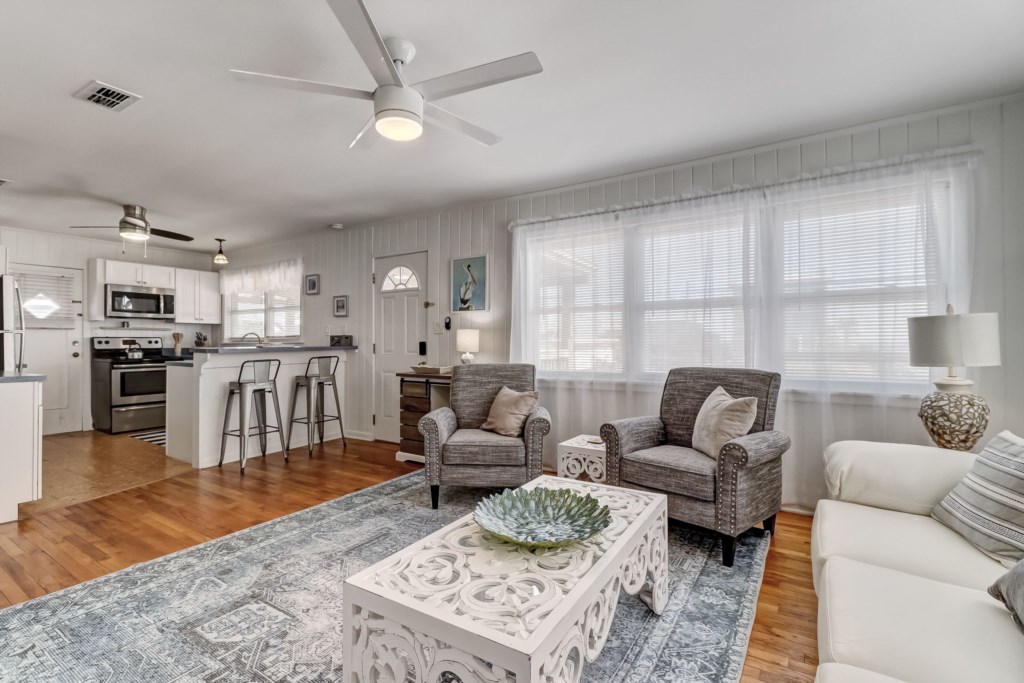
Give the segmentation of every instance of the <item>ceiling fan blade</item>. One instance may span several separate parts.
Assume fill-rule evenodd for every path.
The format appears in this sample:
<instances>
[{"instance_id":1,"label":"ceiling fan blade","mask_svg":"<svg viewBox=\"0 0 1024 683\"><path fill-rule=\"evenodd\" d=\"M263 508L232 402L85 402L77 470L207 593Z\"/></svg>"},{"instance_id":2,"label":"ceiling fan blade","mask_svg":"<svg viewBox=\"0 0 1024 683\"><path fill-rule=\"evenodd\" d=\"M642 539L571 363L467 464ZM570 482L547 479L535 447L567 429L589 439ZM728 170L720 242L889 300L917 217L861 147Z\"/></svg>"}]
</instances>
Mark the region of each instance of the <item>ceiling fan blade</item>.
<instances>
[{"instance_id":1,"label":"ceiling fan blade","mask_svg":"<svg viewBox=\"0 0 1024 683\"><path fill-rule=\"evenodd\" d=\"M119 229L119 226L68 226L72 229Z\"/></svg>"},{"instance_id":2,"label":"ceiling fan blade","mask_svg":"<svg viewBox=\"0 0 1024 683\"><path fill-rule=\"evenodd\" d=\"M150 228L149 232L152 236L156 236L181 241L193 241L195 238L183 234L154 228Z\"/></svg>"},{"instance_id":3,"label":"ceiling fan blade","mask_svg":"<svg viewBox=\"0 0 1024 683\"><path fill-rule=\"evenodd\" d=\"M543 72L543 68L535 53L528 52L522 54L441 76L421 82L412 86L416 89L429 101L445 98L477 89Z\"/></svg>"},{"instance_id":4,"label":"ceiling fan blade","mask_svg":"<svg viewBox=\"0 0 1024 683\"><path fill-rule=\"evenodd\" d=\"M328 4L340 23L378 85L404 85L402 78L372 20L362 0L328 0Z\"/></svg>"},{"instance_id":5,"label":"ceiling fan blade","mask_svg":"<svg viewBox=\"0 0 1024 683\"><path fill-rule=\"evenodd\" d=\"M430 103L424 103L424 116L429 122L452 131L462 133L485 145L491 146L502 140L499 136L475 125L450 112Z\"/></svg>"},{"instance_id":6,"label":"ceiling fan blade","mask_svg":"<svg viewBox=\"0 0 1024 683\"><path fill-rule=\"evenodd\" d=\"M375 116L371 115L364 125L363 125L350 144L349 149L355 148L355 146L369 129L373 126L375 120Z\"/></svg>"},{"instance_id":7,"label":"ceiling fan blade","mask_svg":"<svg viewBox=\"0 0 1024 683\"><path fill-rule=\"evenodd\" d=\"M263 85L308 92L313 92L364 100L373 100L372 92L326 83L248 71L232 69L228 71L238 79Z\"/></svg>"}]
</instances>

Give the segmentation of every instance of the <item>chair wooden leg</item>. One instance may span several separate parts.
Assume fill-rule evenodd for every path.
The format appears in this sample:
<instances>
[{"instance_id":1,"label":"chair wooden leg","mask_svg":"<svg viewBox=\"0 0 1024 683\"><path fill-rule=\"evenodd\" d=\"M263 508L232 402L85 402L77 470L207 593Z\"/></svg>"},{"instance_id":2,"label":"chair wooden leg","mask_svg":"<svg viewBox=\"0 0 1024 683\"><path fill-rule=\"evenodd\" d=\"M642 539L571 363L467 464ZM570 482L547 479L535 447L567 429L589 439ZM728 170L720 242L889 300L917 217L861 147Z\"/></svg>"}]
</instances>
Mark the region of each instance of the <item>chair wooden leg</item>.
<instances>
[{"instance_id":1,"label":"chair wooden leg","mask_svg":"<svg viewBox=\"0 0 1024 683\"><path fill-rule=\"evenodd\" d=\"M430 486L432 509L438 509L439 505L439 485L432 485Z\"/></svg>"},{"instance_id":2,"label":"chair wooden leg","mask_svg":"<svg viewBox=\"0 0 1024 683\"><path fill-rule=\"evenodd\" d=\"M736 538L723 534L721 535L722 543L723 565L727 567L732 567L734 563L736 547Z\"/></svg>"},{"instance_id":3,"label":"chair wooden leg","mask_svg":"<svg viewBox=\"0 0 1024 683\"><path fill-rule=\"evenodd\" d=\"M763 525L764 529L770 533L773 538L775 537L776 533L776 522L777 514L770 515L770 517L763 521Z\"/></svg>"}]
</instances>

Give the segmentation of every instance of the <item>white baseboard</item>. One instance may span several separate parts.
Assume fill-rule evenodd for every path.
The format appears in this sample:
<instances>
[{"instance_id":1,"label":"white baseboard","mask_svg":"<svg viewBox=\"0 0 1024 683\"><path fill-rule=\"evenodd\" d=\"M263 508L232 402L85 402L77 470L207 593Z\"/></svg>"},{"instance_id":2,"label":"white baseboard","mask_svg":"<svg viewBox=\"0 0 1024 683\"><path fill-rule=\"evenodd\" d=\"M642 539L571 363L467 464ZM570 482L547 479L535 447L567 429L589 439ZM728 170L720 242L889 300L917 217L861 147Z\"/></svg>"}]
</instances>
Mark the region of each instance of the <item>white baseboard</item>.
<instances>
[{"instance_id":1,"label":"white baseboard","mask_svg":"<svg viewBox=\"0 0 1024 683\"><path fill-rule=\"evenodd\" d=\"M374 441L373 435L369 432L357 431L350 431L346 430L346 438L349 438L364 441Z\"/></svg>"}]
</instances>

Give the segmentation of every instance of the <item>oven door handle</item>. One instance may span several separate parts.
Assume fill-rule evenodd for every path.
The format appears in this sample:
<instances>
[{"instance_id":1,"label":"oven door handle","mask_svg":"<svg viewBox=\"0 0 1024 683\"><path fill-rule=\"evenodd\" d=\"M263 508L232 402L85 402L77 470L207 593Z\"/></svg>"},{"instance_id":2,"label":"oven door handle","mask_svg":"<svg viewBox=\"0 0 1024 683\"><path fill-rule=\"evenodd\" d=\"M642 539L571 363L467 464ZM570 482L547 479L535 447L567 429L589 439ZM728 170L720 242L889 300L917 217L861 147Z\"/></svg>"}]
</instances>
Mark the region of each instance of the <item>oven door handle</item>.
<instances>
[{"instance_id":1,"label":"oven door handle","mask_svg":"<svg viewBox=\"0 0 1024 683\"><path fill-rule=\"evenodd\" d=\"M115 366L111 369L121 373L135 373L144 372L165 371L166 367L165 365L159 365L150 367L142 368L134 366Z\"/></svg>"}]
</instances>

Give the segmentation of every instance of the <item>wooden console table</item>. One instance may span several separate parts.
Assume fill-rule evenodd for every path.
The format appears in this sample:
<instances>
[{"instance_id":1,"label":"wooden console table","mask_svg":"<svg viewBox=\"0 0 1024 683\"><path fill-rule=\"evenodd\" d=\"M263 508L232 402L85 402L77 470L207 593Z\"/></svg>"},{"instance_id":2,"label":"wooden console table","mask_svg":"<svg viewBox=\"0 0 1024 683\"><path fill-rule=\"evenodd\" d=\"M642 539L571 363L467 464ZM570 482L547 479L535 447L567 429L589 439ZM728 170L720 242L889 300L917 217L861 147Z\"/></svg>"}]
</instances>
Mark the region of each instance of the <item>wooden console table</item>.
<instances>
[{"instance_id":1,"label":"wooden console table","mask_svg":"<svg viewBox=\"0 0 1024 683\"><path fill-rule=\"evenodd\" d=\"M449 406L451 375L426 375L409 372L396 374L400 379L400 449L396 456L396 460L424 463L424 446L423 437L418 430L418 421L431 410Z\"/></svg>"}]
</instances>

